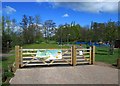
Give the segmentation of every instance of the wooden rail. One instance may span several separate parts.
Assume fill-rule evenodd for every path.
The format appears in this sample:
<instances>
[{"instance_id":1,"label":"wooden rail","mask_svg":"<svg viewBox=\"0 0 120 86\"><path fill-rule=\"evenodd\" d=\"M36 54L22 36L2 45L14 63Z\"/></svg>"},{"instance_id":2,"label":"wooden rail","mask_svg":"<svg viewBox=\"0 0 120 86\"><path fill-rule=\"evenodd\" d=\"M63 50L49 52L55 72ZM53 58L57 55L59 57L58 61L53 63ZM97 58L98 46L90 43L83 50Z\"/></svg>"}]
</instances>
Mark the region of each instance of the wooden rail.
<instances>
[{"instance_id":1,"label":"wooden rail","mask_svg":"<svg viewBox=\"0 0 120 86\"><path fill-rule=\"evenodd\" d=\"M35 65L45 65L60 64L69 64L74 66L78 64L88 63L90 64L94 64L95 60L95 46L93 46L88 49L80 49L75 47L77 46L73 45L71 48L67 49L23 49L23 48L19 46L15 46L15 56L16 54L15 63L16 69L20 68L21 67ZM62 50L62 59L58 60L53 60L55 61L48 63L50 64L47 64L43 61L41 59L41 61L33 57L36 55L37 50L43 51L48 50ZM79 51L82 51L83 53L83 55L81 55L80 56Z\"/></svg>"}]
</instances>

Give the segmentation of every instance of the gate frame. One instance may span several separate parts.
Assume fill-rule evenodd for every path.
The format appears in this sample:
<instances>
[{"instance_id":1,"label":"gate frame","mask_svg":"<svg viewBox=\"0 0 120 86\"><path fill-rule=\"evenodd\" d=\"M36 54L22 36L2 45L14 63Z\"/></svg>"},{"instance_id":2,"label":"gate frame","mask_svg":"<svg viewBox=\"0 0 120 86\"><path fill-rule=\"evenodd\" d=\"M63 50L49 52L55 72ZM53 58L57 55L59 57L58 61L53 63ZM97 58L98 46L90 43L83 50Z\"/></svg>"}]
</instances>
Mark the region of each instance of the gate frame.
<instances>
[{"instance_id":1,"label":"gate frame","mask_svg":"<svg viewBox=\"0 0 120 86\"><path fill-rule=\"evenodd\" d=\"M22 58L22 52L23 54L22 50L22 46L21 48L18 44L16 47L15 45L15 69L18 69L23 66L22 61L23 61ZM76 66L77 64L76 50L76 46L74 44L71 49L72 49L71 52L71 65ZM95 62L95 46L91 46L90 49L90 63L88 64L94 64Z\"/></svg>"}]
</instances>

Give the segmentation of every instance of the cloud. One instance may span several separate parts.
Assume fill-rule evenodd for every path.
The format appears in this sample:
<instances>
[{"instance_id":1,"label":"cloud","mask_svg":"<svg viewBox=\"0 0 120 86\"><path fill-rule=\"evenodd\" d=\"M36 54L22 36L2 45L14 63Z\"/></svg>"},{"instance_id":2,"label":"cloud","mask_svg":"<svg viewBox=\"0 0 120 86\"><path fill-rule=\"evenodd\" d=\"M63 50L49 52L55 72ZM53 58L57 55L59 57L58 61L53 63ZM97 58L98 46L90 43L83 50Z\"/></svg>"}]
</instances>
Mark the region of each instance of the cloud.
<instances>
[{"instance_id":1,"label":"cloud","mask_svg":"<svg viewBox=\"0 0 120 86\"><path fill-rule=\"evenodd\" d=\"M55 6L53 7L63 7L74 10L75 11L85 12L96 13L100 13L104 12L113 13L118 11L118 3L116 2L56 2L53 4L51 4Z\"/></svg>"},{"instance_id":2,"label":"cloud","mask_svg":"<svg viewBox=\"0 0 120 86\"><path fill-rule=\"evenodd\" d=\"M119 2L119 0L35 0L37 2ZM25 1L27 0L23 0ZM12 0L12 1L13 1L14 0ZM17 1L18 1L19 0L17 0ZM31 0L29 0L29 1L30 1ZM32 0L32 1L33 1L33 0Z\"/></svg>"},{"instance_id":3,"label":"cloud","mask_svg":"<svg viewBox=\"0 0 120 86\"><path fill-rule=\"evenodd\" d=\"M67 13L62 16L63 17L69 17L69 15Z\"/></svg>"},{"instance_id":4,"label":"cloud","mask_svg":"<svg viewBox=\"0 0 120 86\"><path fill-rule=\"evenodd\" d=\"M7 14L11 14L17 11L16 10L16 9L13 8L9 6L5 6L7 7L3 8L3 12L5 12Z\"/></svg>"}]
</instances>

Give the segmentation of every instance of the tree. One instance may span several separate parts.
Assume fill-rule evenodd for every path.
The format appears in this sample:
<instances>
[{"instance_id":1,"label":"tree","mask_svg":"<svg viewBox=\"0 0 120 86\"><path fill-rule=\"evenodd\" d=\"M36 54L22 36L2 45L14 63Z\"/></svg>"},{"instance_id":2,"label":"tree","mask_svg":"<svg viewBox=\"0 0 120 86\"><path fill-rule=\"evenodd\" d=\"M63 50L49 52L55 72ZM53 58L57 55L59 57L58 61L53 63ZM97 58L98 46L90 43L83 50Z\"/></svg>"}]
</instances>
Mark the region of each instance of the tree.
<instances>
[{"instance_id":1,"label":"tree","mask_svg":"<svg viewBox=\"0 0 120 86\"><path fill-rule=\"evenodd\" d=\"M107 24L106 28L106 32L105 36L106 34L106 38L108 41L112 41L116 40L116 36L117 32L116 34L117 27L115 26L115 22L113 22L109 21ZM111 33L112 33L112 34L111 35Z\"/></svg>"},{"instance_id":2,"label":"tree","mask_svg":"<svg viewBox=\"0 0 120 86\"><path fill-rule=\"evenodd\" d=\"M42 35L40 31L40 28L38 24L39 23L38 18L36 21L36 17L31 17L33 16L26 17L28 16L24 15L21 23L20 24L23 29L23 35L24 43L25 43L29 44L34 43L42 37Z\"/></svg>"},{"instance_id":3,"label":"tree","mask_svg":"<svg viewBox=\"0 0 120 86\"><path fill-rule=\"evenodd\" d=\"M35 36L35 42L41 42L43 39L43 33L42 35L43 31L42 33L43 29L42 31L42 25L41 21L40 16L36 15L34 19L35 25L35 34L34 32Z\"/></svg>"},{"instance_id":4,"label":"tree","mask_svg":"<svg viewBox=\"0 0 120 86\"><path fill-rule=\"evenodd\" d=\"M54 21L53 23L53 20L47 20L45 21L43 27L44 25L44 33L45 37L47 40L51 38L55 32L57 30L55 29L56 25Z\"/></svg>"},{"instance_id":5,"label":"tree","mask_svg":"<svg viewBox=\"0 0 120 86\"><path fill-rule=\"evenodd\" d=\"M120 31L120 21L118 21L116 27L117 25L117 31L116 29L117 35L116 33L117 37L116 39L120 40L120 33L119 35Z\"/></svg>"},{"instance_id":6,"label":"tree","mask_svg":"<svg viewBox=\"0 0 120 86\"><path fill-rule=\"evenodd\" d=\"M23 34L22 32L23 38L23 43L29 43L29 37L28 33L29 35L28 31L28 27L27 29L28 25L28 19L26 15L23 15L23 18L21 23L20 24L20 25L23 30Z\"/></svg>"},{"instance_id":7,"label":"tree","mask_svg":"<svg viewBox=\"0 0 120 86\"><path fill-rule=\"evenodd\" d=\"M10 23L10 18L8 17L5 18L3 15L2 20L2 52L8 52L10 47L11 47L10 44L12 40L11 41L11 36Z\"/></svg>"},{"instance_id":8,"label":"tree","mask_svg":"<svg viewBox=\"0 0 120 86\"><path fill-rule=\"evenodd\" d=\"M74 42L80 40L81 36L82 36L81 33L81 29L82 29L79 24L75 24L75 21L73 25L73 23L69 24L65 23L67 24L61 25L59 26L57 31L55 35L56 36L56 40L58 38L57 42L58 40L60 43L61 39L63 42L72 42L70 41Z\"/></svg>"},{"instance_id":9,"label":"tree","mask_svg":"<svg viewBox=\"0 0 120 86\"><path fill-rule=\"evenodd\" d=\"M2 16L2 33L6 32L5 31L5 18L6 17Z\"/></svg>"},{"instance_id":10,"label":"tree","mask_svg":"<svg viewBox=\"0 0 120 86\"><path fill-rule=\"evenodd\" d=\"M9 16L6 16L6 29L5 27L6 31L5 29L6 33L10 35L11 34L11 30L10 25L11 27L11 21Z\"/></svg>"}]
</instances>

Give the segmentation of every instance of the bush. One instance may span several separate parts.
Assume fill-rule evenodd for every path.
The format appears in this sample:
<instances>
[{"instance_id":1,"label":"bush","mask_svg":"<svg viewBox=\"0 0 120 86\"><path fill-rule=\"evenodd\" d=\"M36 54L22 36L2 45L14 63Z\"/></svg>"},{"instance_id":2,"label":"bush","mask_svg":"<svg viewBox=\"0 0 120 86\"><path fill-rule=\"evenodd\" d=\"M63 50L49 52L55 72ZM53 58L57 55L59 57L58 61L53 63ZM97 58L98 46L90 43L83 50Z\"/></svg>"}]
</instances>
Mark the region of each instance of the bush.
<instances>
[{"instance_id":1,"label":"bush","mask_svg":"<svg viewBox=\"0 0 120 86\"><path fill-rule=\"evenodd\" d=\"M3 73L6 75L4 76L9 77L13 77L14 74L12 72L8 71Z\"/></svg>"},{"instance_id":2,"label":"bush","mask_svg":"<svg viewBox=\"0 0 120 86\"><path fill-rule=\"evenodd\" d=\"M9 79L14 76L13 72L9 71L7 70L9 69L2 69L2 86L9 86Z\"/></svg>"}]
</instances>

